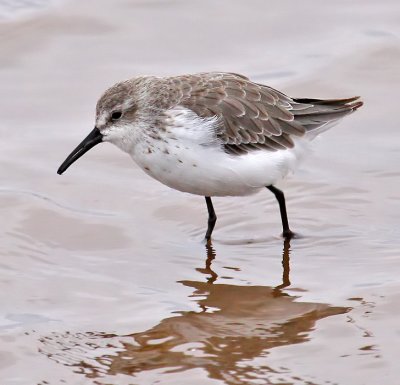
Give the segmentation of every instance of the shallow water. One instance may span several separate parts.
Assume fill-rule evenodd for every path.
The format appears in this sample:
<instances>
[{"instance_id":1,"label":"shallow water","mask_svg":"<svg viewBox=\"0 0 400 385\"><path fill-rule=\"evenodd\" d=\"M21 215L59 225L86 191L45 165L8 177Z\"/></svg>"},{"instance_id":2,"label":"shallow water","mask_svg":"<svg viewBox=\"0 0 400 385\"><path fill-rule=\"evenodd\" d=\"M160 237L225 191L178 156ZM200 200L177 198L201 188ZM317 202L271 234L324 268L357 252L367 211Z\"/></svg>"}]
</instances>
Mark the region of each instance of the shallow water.
<instances>
[{"instance_id":1,"label":"shallow water","mask_svg":"<svg viewBox=\"0 0 400 385\"><path fill-rule=\"evenodd\" d=\"M400 192L400 134L396 117L400 70L400 5L399 1L315 2L283 2L141 1L17 1L0 3L0 178L0 297L0 384L323 384L357 385L398 384L400 294ZM214 199L218 220L211 248L201 243L206 224L205 199L172 191L145 176L125 155L110 145L99 145L61 176L55 174L60 163L92 128L95 101L100 93L114 81L140 74L170 74L220 69L243 73L294 96L330 98L362 95L366 106L318 139L314 151L295 174L279 185L285 190L292 228L303 236L286 243L279 237L280 222L277 204L269 191L251 197Z\"/></svg>"}]
</instances>

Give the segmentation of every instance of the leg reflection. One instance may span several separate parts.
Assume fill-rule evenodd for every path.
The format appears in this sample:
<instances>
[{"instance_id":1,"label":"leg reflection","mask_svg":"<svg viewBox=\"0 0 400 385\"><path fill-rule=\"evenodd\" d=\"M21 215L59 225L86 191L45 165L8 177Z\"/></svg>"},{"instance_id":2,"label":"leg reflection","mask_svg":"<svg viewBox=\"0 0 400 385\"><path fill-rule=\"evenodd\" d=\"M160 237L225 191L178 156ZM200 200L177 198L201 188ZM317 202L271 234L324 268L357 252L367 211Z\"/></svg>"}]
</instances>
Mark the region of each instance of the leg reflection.
<instances>
[{"instance_id":1,"label":"leg reflection","mask_svg":"<svg viewBox=\"0 0 400 385\"><path fill-rule=\"evenodd\" d=\"M290 278L290 240L285 238L284 242L282 256L282 265L283 269L282 278L282 283L279 285L275 287L275 291L281 295L280 290L285 288L291 285Z\"/></svg>"},{"instance_id":2,"label":"leg reflection","mask_svg":"<svg viewBox=\"0 0 400 385\"><path fill-rule=\"evenodd\" d=\"M197 268L196 271L200 272L200 273L208 275L207 282L211 284L215 282L218 278L218 274L214 271L213 271L211 267L212 263L216 256L216 253L211 241L212 240L208 240L205 245L206 251L206 256L207 256L205 264L205 268Z\"/></svg>"},{"instance_id":3,"label":"leg reflection","mask_svg":"<svg viewBox=\"0 0 400 385\"><path fill-rule=\"evenodd\" d=\"M283 244L282 259L282 265L283 269L282 276L282 283L274 288L277 295L282 295L281 290L291 285L290 278L290 239L285 239ZM197 271L208 276L206 281L211 284L215 282L218 278L218 274L212 269L212 262L216 257L216 252L212 244L211 240L208 240L205 245L206 251L206 259L204 268L196 268L196 272Z\"/></svg>"}]
</instances>

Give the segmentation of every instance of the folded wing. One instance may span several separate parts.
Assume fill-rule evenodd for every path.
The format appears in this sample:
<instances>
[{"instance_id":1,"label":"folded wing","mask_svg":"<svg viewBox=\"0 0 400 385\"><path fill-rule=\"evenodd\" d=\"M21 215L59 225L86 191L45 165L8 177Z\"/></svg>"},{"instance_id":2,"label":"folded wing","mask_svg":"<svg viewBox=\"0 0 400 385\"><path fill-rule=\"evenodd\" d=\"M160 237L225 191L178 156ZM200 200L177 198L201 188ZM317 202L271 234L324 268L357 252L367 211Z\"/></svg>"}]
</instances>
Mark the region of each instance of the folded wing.
<instances>
[{"instance_id":1,"label":"folded wing","mask_svg":"<svg viewBox=\"0 0 400 385\"><path fill-rule=\"evenodd\" d=\"M300 137L311 131L320 129L335 122L359 108L363 103L356 97L345 99L324 100L300 98L291 98L280 92L270 87L252 82L248 78L232 73L206 73L195 75L181 76L170 79L180 94L178 105L188 108L201 117L220 117L221 124L216 134L222 141L227 152L234 154L241 154L255 150L267 150L272 151L288 149L294 147L293 137Z\"/></svg>"}]
</instances>

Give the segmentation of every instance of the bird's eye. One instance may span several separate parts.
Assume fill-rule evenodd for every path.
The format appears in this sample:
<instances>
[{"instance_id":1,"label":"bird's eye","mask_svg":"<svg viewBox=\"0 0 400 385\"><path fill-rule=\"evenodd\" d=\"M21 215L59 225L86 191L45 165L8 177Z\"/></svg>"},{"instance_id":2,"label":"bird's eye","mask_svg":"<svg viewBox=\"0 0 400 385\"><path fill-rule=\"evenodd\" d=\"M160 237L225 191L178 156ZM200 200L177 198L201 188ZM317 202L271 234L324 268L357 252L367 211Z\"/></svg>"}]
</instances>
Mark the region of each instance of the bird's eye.
<instances>
[{"instance_id":1,"label":"bird's eye","mask_svg":"<svg viewBox=\"0 0 400 385\"><path fill-rule=\"evenodd\" d=\"M116 111L112 113L111 118L113 120L117 120L121 118L122 114L122 112L120 111Z\"/></svg>"}]
</instances>

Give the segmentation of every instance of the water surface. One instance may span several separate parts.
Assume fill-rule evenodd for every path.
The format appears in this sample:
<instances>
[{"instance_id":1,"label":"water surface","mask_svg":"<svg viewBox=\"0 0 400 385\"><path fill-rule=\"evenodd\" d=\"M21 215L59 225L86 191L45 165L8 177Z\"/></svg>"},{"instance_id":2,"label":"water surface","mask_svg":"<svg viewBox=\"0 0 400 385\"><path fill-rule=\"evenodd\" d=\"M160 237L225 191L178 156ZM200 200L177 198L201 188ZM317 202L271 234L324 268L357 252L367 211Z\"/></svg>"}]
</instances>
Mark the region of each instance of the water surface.
<instances>
[{"instance_id":1,"label":"water surface","mask_svg":"<svg viewBox=\"0 0 400 385\"><path fill-rule=\"evenodd\" d=\"M400 69L400 4L396 1L317 2L221 1L72 1L4 1L0 6L0 178L0 298L0 376L2 385L51 384L326 384L357 385L398 384L400 236L399 226L400 206L400 134L396 117ZM218 218L212 246L202 243L206 222L204 198L175 192L145 176L121 151L107 144L96 147L60 177L55 173L60 163L93 127L95 102L100 93L113 82L139 74L165 75L209 70L223 70L243 73L294 96L329 98L362 95L366 106L315 141L315 150L292 177L278 185L286 192L291 227L303 236L286 243L280 237L280 219L276 201L268 191L250 197L214 199Z\"/></svg>"}]
</instances>

